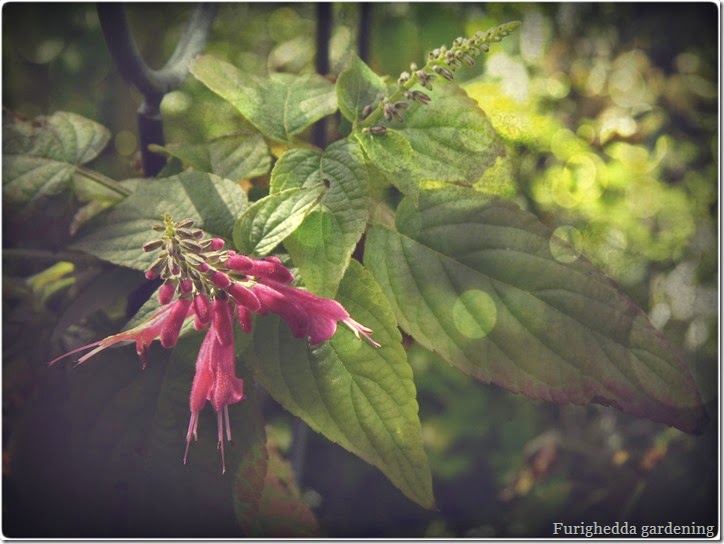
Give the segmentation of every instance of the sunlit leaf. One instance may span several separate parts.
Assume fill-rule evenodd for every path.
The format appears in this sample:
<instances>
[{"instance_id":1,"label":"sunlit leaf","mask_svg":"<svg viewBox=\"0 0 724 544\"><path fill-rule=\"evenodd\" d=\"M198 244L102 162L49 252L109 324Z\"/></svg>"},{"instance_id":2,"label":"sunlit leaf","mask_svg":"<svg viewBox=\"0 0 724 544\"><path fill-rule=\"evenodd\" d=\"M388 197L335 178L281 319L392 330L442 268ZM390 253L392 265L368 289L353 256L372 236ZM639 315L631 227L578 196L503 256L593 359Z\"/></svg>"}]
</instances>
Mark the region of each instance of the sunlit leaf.
<instances>
[{"instance_id":1,"label":"sunlit leaf","mask_svg":"<svg viewBox=\"0 0 724 544\"><path fill-rule=\"evenodd\" d=\"M509 203L488 199L473 191L462 189L421 192L418 207L408 198L398 208L395 228L376 226L368 233L365 261L391 303L401 327L412 334L422 345L441 354L447 361L476 378L534 398L580 404L597 402L690 431L698 430L704 415L698 393L688 369L644 314L608 278L556 237L532 215Z\"/></svg>"},{"instance_id":2,"label":"sunlit leaf","mask_svg":"<svg viewBox=\"0 0 724 544\"><path fill-rule=\"evenodd\" d=\"M369 159L388 174L389 181L404 193L414 197L419 190L419 182L427 180L441 181L473 187L485 172L496 164L496 159L505 155L505 150L500 139L483 111L458 86L438 84L433 91L425 91L432 99L429 105L414 104L405 112L404 122L392 121L385 135L357 135Z\"/></svg>"},{"instance_id":3,"label":"sunlit leaf","mask_svg":"<svg viewBox=\"0 0 724 544\"><path fill-rule=\"evenodd\" d=\"M246 73L226 62L209 55L199 55L191 65L191 73L213 91L236 107L263 135L280 142L290 142L292 138L321 118L333 113L337 109L334 86L319 75L295 75L280 73L272 75L268 78L261 78L250 73Z\"/></svg>"},{"instance_id":4,"label":"sunlit leaf","mask_svg":"<svg viewBox=\"0 0 724 544\"><path fill-rule=\"evenodd\" d=\"M357 56L353 55L347 68L339 74L336 84L337 99L341 113L350 121L356 121L361 119L362 110L368 105L377 106L377 94L386 92L386 87L383 80L377 75Z\"/></svg>"},{"instance_id":5,"label":"sunlit leaf","mask_svg":"<svg viewBox=\"0 0 724 544\"><path fill-rule=\"evenodd\" d=\"M234 228L234 244L242 253L255 256L263 256L269 253L298 227L314 208L318 205L326 190L324 184L320 183L312 187L291 188L265 197L252 204L240 217Z\"/></svg>"},{"instance_id":6,"label":"sunlit leaf","mask_svg":"<svg viewBox=\"0 0 724 544\"><path fill-rule=\"evenodd\" d=\"M195 144L176 144L170 143L158 148L169 155L180 159L197 170L214 174L233 181L261 176L267 174L271 167L271 157L267 146L262 136L257 133L250 134L238 133L219 137L207 143Z\"/></svg>"}]
</instances>

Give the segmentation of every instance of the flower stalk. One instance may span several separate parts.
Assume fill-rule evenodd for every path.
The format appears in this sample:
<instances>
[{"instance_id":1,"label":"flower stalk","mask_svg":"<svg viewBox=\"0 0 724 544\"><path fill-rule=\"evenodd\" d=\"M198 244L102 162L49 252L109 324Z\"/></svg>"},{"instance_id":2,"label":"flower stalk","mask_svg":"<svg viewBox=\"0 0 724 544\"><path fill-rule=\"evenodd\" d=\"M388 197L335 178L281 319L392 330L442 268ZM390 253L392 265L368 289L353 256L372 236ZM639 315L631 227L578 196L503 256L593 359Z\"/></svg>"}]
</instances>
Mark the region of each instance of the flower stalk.
<instances>
[{"instance_id":1,"label":"flower stalk","mask_svg":"<svg viewBox=\"0 0 724 544\"><path fill-rule=\"evenodd\" d=\"M418 84L428 90L432 90L432 85L439 77L450 81L454 80L454 72L464 64L471 66L475 63L475 57L489 51L489 44L499 42L518 28L521 24L518 20L491 28L485 32L479 31L471 38L457 37L449 49L444 45L430 51L427 62L420 70L415 63L410 64L410 71L404 71L399 75L397 87L389 97L380 97L376 104L367 105L364 111L368 112L356 126L366 134L385 134L384 127L380 124L384 118L389 123L394 117L402 122L403 112L409 106L409 102L416 102L426 105L432 100L425 92L411 89Z\"/></svg>"}]
</instances>

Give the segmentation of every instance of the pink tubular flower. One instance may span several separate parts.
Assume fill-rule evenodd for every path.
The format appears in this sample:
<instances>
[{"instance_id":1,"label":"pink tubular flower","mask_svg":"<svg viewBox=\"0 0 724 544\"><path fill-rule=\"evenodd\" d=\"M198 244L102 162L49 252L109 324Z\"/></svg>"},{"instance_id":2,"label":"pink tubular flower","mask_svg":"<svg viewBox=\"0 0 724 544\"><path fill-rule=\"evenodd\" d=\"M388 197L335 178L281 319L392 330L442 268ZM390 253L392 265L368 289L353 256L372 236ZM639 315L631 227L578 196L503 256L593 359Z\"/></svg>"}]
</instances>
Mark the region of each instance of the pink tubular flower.
<instances>
[{"instance_id":1,"label":"pink tubular flower","mask_svg":"<svg viewBox=\"0 0 724 544\"><path fill-rule=\"evenodd\" d=\"M279 315L287 322L295 336L309 336L310 344L314 345L329 339L335 334L338 320L344 323L355 335L359 339L361 334L375 347L381 346L370 337L372 330L353 320L341 304L335 300L322 298L304 290L270 280L266 280L263 284L257 284L252 288L262 304L260 314L270 311Z\"/></svg>"},{"instance_id":2,"label":"pink tubular flower","mask_svg":"<svg viewBox=\"0 0 724 544\"><path fill-rule=\"evenodd\" d=\"M227 440L231 442L231 433L228 410L229 405L238 402L244 398L243 381L235 375L235 361L233 339L233 321L232 308L227 300L216 299L213 304L212 313L212 322L200 349L196 365L196 373L193 381L190 398L190 407L191 413L186 440L186 449L183 462L186 463L191 438L197 439L198 417L207 400L211 403L217 414L218 441L222 458L222 473L225 472L224 439L224 430Z\"/></svg>"},{"instance_id":3,"label":"pink tubular flower","mask_svg":"<svg viewBox=\"0 0 724 544\"><path fill-rule=\"evenodd\" d=\"M49 363L49 366L64 358L92 347L96 348L80 358L76 364L81 364L94 355L117 343L136 341L136 350L142 362L142 367L146 368L148 361L148 349L151 343L165 332L167 343L171 342L174 346L183 322L186 318L190 303L190 299L179 299L174 302L164 306L146 321L134 328L75 349L56 358Z\"/></svg>"}]
</instances>

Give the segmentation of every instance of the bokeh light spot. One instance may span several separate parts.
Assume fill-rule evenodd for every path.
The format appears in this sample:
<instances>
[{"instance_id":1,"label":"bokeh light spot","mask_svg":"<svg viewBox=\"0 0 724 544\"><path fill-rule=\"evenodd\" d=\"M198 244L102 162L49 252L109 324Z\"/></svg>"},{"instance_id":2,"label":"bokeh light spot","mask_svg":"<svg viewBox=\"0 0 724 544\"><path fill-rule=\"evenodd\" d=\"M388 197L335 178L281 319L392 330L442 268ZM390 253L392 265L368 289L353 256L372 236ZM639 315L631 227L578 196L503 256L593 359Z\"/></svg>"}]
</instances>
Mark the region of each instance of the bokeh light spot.
<instances>
[{"instance_id":1,"label":"bokeh light spot","mask_svg":"<svg viewBox=\"0 0 724 544\"><path fill-rule=\"evenodd\" d=\"M556 228L549 241L549 246L552 256L559 262L566 264L576 261L579 257L582 244L582 236L579 230L572 226L567 225Z\"/></svg>"},{"instance_id":2,"label":"bokeh light spot","mask_svg":"<svg viewBox=\"0 0 724 544\"><path fill-rule=\"evenodd\" d=\"M137 145L137 138L132 132L125 130L121 130L116 135L114 141L114 145L118 153L123 156L130 156L135 152Z\"/></svg>"},{"instance_id":3,"label":"bokeh light spot","mask_svg":"<svg viewBox=\"0 0 724 544\"><path fill-rule=\"evenodd\" d=\"M469 338L474 339L482 338L490 333L496 324L497 318L497 311L495 303L487 293L478 289L471 289L462 293L454 303L452 312L454 325L460 333Z\"/></svg>"}]
</instances>

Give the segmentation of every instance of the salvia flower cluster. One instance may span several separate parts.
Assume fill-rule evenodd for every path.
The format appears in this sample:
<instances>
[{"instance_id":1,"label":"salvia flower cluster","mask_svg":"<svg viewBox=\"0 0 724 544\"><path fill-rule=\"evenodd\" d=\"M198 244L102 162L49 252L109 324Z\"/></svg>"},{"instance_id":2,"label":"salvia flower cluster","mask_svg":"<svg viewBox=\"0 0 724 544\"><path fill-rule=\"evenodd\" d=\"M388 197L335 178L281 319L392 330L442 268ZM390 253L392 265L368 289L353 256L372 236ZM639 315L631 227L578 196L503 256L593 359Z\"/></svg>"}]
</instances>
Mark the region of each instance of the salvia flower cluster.
<instances>
[{"instance_id":1,"label":"salvia flower cluster","mask_svg":"<svg viewBox=\"0 0 724 544\"><path fill-rule=\"evenodd\" d=\"M166 214L163 224L153 228L164 235L143 245L145 251L162 251L145 273L147 279L161 278L163 282L157 293L161 308L148 320L134 328L78 348L53 360L50 365L69 355L94 348L78 359L78 365L101 351L119 342L134 342L143 367L147 366L149 346L157 338L165 349L175 346L185 321L192 318L195 330L208 329L199 351L190 396L190 418L186 439L185 464L192 436L196 440L199 414L208 400L217 414L218 442L222 459L222 472L225 472L224 439L231 441L228 407L244 398L244 382L235 374L234 321L247 333L252 330L254 313L264 315L270 312L277 314L287 323L295 337L306 337L313 346L334 336L339 321L350 328L359 339L362 334L375 348L380 345L370 338L371 330L354 320L339 302L320 297L292 285L295 276L274 256L257 259L224 248L225 242L218 238L206 238L202 230L194 227L191 219L176 222Z\"/></svg>"},{"instance_id":2,"label":"salvia flower cluster","mask_svg":"<svg viewBox=\"0 0 724 544\"><path fill-rule=\"evenodd\" d=\"M479 31L471 38L457 37L449 48L444 44L429 53L426 65L419 69L416 63L411 63L409 71L403 71L398 78L396 90L388 97L379 94L376 102L368 105L363 109L361 126L364 134L380 135L386 132L386 127L380 123L382 116L388 123L394 119L404 122L404 113L412 103L429 104L432 98L424 91L411 89L416 83L431 91L434 83L439 77L450 81L454 80L454 72L464 64L470 66L474 65L476 56L489 51L489 44L500 41L520 26L520 21L514 21L492 28L485 32Z\"/></svg>"}]
</instances>

